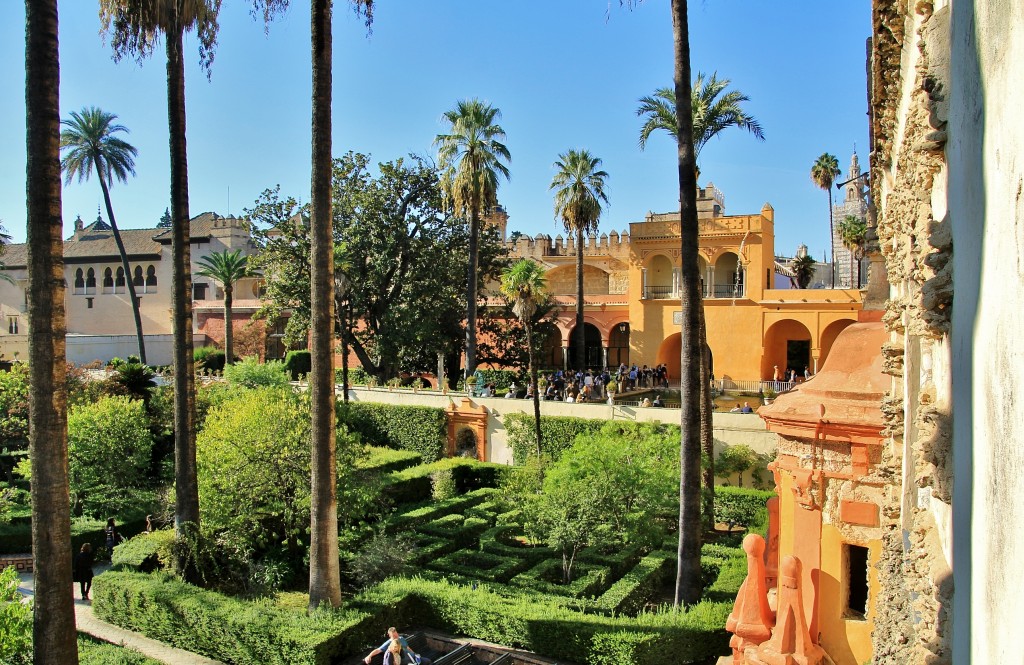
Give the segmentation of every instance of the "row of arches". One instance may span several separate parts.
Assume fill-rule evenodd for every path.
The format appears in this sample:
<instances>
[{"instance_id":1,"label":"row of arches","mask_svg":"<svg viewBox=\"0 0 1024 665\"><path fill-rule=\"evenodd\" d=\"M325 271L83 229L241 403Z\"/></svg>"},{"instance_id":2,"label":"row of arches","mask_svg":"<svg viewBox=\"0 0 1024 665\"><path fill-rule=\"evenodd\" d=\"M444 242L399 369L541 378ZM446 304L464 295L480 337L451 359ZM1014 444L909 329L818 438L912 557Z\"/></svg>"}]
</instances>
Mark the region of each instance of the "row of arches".
<instances>
[{"instance_id":1,"label":"row of arches","mask_svg":"<svg viewBox=\"0 0 1024 665\"><path fill-rule=\"evenodd\" d=\"M704 298L720 298L743 297L745 290L745 271L737 253L727 251L720 254L712 265L702 257L698 257L698 271L701 277L701 286ZM665 254L657 253L650 257L643 270L643 298L648 299L678 298L681 290L681 281L680 268Z\"/></svg>"},{"instance_id":2,"label":"row of arches","mask_svg":"<svg viewBox=\"0 0 1024 665\"><path fill-rule=\"evenodd\" d=\"M126 293L126 275L122 266L115 269L108 267L103 270L101 293L108 294ZM144 274L142 266L137 265L133 270L132 283L138 292L145 293L156 293L158 284L155 266L149 265ZM97 286L97 277L95 269L91 267L87 269L77 268L75 275L73 289L74 295L95 295Z\"/></svg>"},{"instance_id":3,"label":"row of arches","mask_svg":"<svg viewBox=\"0 0 1024 665\"><path fill-rule=\"evenodd\" d=\"M615 367L622 363L629 364L630 331L628 323L624 322L612 325L607 335L607 341L599 328L591 322L583 322L583 340L585 359L585 369L602 369L606 366ZM579 337L574 326L565 337L559 327L550 323L538 327L537 334L543 341L537 365L543 369L578 369L576 365Z\"/></svg>"}]
</instances>

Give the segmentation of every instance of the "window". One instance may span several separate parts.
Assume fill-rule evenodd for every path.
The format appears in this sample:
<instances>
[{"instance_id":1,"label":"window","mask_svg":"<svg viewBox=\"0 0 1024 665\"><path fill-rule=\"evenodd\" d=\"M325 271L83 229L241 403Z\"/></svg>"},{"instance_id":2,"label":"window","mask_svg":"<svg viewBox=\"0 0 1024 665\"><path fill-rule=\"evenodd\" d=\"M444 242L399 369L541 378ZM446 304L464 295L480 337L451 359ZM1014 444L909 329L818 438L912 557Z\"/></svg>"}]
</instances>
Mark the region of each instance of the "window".
<instances>
[{"instance_id":1,"label":"window","mask_svg":"<svg viewBox=\"0 0 1024 665\"><path fill-rule=\"evenodd\" d=\"M94 298L90 297L88 297L87 299L86 297L87 307L88 309L92 309L94 305Z\"/></svg>"},{"instance_id":2,"label":"window","mask_svg":"<svg viewBox=\"0 0 1024 665\"><path fill-rule=\"evenodd\" d=\"M124 293L126 284L125 273L123 267L118 267L116 271L116 275L114 285L114 293Z\"/></svg>"},{"instance_id":3,"label":"window","mask_svg":"<svg viewBox=\"0 0 1024 665\"><path fill-rule=\"evenodd\" d=\"M193 283L193 300L205 300L207 296L207 291L208 285L204 283Z\"/></svg>"},{"instance_id":4,"label":"window","mask_svg":"<svg viewBox=\"0 0 1024 665\"><path fill-rule=\"evenodd\" d=\"M85 286L85 294L90 295L94 294L96 289L96 279L95 272L93 268L89 268L86 273Z\"/></svg>"},{"instance_id":5,"label":"window","mask_svg":"<svg viewBox=\"0 0 1024 665\"><path fill-rule=\"evenodd\" d=\"M9 334L15 335L19 334L18 317L9 317L9 324L8 326L9 330Z\"/></svg>"},{"instance_id":6,"label":"window","mask_svg":"<svg viewBox=\"0 0 1024 665\"><path fill-rule=\"evenodd\" d=\"M868 549L862 546L854 545L846 545L847 573L847 617L864 620L867 612L868 598Z\"/></svg>"},{"instance_id":7,"label":"window","mask_svg":"<svg viewBox=\"0 0 1024 665\"><path fill-rule=\"evenodd\" d=\"M145 293L157 293L157 278L155 268L152 264L147 269L145 284Z\"/></svg>"},{"instance_id":8,"label":"window","mask_svg":"<svg viewBox=\"0 0 1024 665\"><path fill-rule=\"evenodd\" d=\"M114 292L114 286L113 273L109 267L104 270L102 293L109 294Z\"/></svg>"},{"instance_id":9,"label":"window","mask_svg":"<svg viewBox=\"0 0 1024 665\"><path fill-rule=\"evenodd\" d=\"M143 275L142 266L136 266L133 272L133 279L132 281L133 285L136 289L140 289L144 288L145 282Z\"/></svg>"},{"instance_id":10,"label":"window","mask_svg":"<svg viewBox=\"0 0 1024 665\"><path fill-rule=\"evenodd\" d=\"M81 295L85 293L85 281L84 274L83 270L80 268L76 270L74 284L74 294Z\"/></svg>"}]
</instances>

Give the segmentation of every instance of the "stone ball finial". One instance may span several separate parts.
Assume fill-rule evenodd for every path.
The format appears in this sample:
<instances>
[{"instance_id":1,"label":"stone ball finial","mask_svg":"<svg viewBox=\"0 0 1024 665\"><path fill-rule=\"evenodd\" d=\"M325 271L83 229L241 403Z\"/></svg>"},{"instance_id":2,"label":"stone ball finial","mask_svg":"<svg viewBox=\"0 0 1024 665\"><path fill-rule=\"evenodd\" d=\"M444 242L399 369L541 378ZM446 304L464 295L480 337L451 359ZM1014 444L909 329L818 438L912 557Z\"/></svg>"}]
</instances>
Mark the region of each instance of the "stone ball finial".
<instances>
[{"instance_id":1,"label":"stone ball finial","mask_svg":"<svg viewBox=\"0 0 1024 665\"><path fill-rule=\"evenodd\" d=\"M765 541L759 534L748 534L744 539L742 543L743 548L747 554L757 557L761 557L765 549Z\"/></svg>"}]
</instances>

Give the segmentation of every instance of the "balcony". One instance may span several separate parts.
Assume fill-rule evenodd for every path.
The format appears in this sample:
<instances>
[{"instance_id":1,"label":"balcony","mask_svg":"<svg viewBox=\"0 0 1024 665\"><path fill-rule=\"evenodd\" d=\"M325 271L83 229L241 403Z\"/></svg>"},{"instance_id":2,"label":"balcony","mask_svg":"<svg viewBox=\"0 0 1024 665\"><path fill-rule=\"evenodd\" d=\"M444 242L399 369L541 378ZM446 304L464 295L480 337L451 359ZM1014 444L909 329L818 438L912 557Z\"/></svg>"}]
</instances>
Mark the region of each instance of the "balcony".
<instances>
[{"instance_id":1,"label":"balcony","mask_svg":"<svg viewBox=\"0 0 1024 665\"><path fill-rule=\"evenodd\" d=\"M737 287L733 285L716 285L709 287L702 285L702 298L709 299L745 298L745 285L741 284ZM680 291L670 286L645 286L643 290L642 300L678 300L682 297Z\"/></svg>"}]
</instances>

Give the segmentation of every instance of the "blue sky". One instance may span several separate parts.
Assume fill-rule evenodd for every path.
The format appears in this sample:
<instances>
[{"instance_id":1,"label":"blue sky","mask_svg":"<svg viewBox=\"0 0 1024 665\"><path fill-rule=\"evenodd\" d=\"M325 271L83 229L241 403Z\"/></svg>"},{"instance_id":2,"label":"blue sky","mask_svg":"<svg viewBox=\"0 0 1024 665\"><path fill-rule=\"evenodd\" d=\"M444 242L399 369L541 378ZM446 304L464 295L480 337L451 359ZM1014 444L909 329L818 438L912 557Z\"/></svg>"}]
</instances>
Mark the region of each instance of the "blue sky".
<instances>
[{"instance_id":1,"label":"blue sky","mask_svg":"<svg viewBox=\"0 0 1024 665\"><path fill-rule=\"evenodd\" d=\"M548 186L559 152L584 147L603 160L608 179L610 203L601 221L601 232L621 231L650 211L665 212L678 207L674 147L666 134L652 137L645 152L638 151L637 99L671 83L673 60L669 1L646 0L629 11L613 0L379 0L371 36L342 0L336 0L334 27L334 155L356 149L382 162L412 153L435 155L431 140L443 129L439 118L458 98L479 97L500 108L511 156L511 180L502 183L498 196L510 214L510 227L530 234L557 233ZM767 140L761 143L745 132L732 129L703 148L700 184L711 182L724 191L728 214L756 213L767 200L776 210L776 253L791 255L800 241L808 244L814 257L826 255L828 229L826 194L811 183L808 170L816 157L826 151L836 154L845 173L855 143L866 166L867 141L865 43L871 32L868 0L819 1L690 0L691 51L694 71L716 71L752 98L747 108L763 125ZM210 82L200 70L195 40L186 41L186 88L191 212L243 213L263 189L279 183L284 192L305 200L309 197L310 144L309 8L299 0L265 32L241 0L224 0L218 49ZM112 189L114 209L122 228L154 226L169 203L169 179L164 62L161 49L151 61L114 63L100 36L95 1L61 0L61 117L90 104L119 115L138 151L137 177ZM0 3L0 115L0 219L17 242L25 239L24 4L9 0ZM102 199L97 182L65 186L62 205L66 232L77 214L91 222Z\"/></svg>"}]
</instances>

